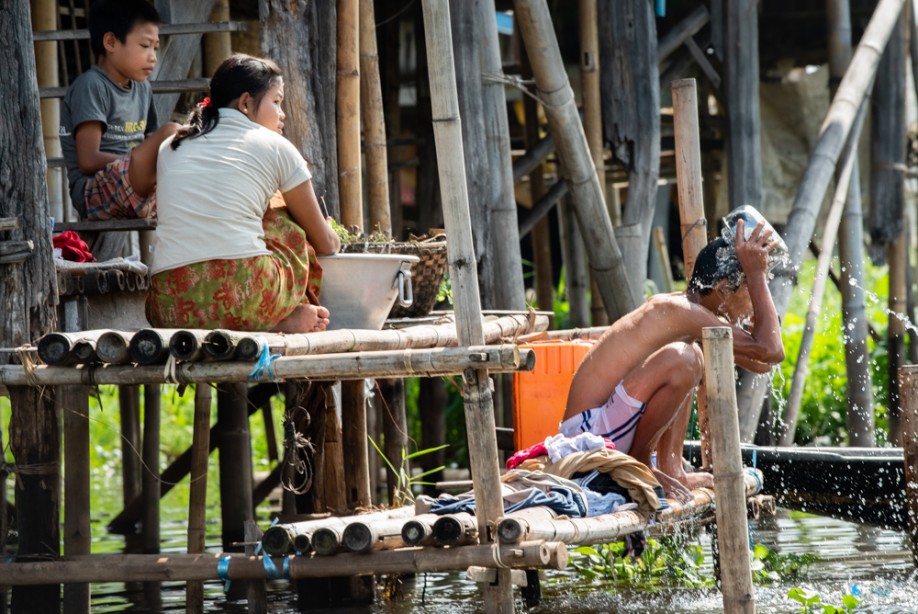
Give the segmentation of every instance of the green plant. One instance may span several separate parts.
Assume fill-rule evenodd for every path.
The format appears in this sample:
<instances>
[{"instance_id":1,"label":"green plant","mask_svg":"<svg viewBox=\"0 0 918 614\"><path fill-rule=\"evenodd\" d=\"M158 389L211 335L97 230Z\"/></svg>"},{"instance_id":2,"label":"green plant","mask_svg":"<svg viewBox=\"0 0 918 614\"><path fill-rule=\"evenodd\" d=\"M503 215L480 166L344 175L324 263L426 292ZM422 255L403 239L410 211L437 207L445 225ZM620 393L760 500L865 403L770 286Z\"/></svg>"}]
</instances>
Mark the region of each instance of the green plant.
<instances>
[{"instance_id":1,"label":"green plant","mask_svg":"<svg viewBox=\"0 0 918 614\"><path fill-rule=\"evenodd\" d=\"M824 602L821 595L811 590L799 587L795 587L789 590L788 597L802 605L797 611L806 614L816 614L820 612L823 614L842 614L855 611L861 603L862 600L858 596L860 592L857 588L857 585L853 585L852 591L842 596L842 605L836 605Z\"/></svg>"},{"instance_id":2,"label":"green plant","mask_svg":"<svg viewBox=\"0 0 918 614\"><path fill-rule=\"evenodd\" d=\"M752 572L754 582L758 584L767 584L797 579L804 575L809 567L820 560L818 555L811 553L798 554L794 553L782 554L772 550L761 544L756 544L752 551Z\"/></svg>"},{"instance_id":3,"label":"green plant","mask_svg":"<svg viewBox=\"0 0 918 614\"><path fill-rule=\"evenodd\" d=\"M400 507L414 502L414 486L432 485L432 483L424 481L424 477L441 471L446 467L442 466L416 474L410 474L409 461L418 457L438 451L448 447L448 444L409 453L402 447L401 452L401 459L399 467L395 467L372 437L367 437L380 457L396 477L397 483L393 491L393 507Z\"/></svg>"},{"instance_id":4,"label":"green plant","mask_svg":"<svg viewBox=\"0 0 918 614\"><path fill-rule=\"evenodd\" d=\"M583 546L572 550L577 556L571 558L571 566L584 576L609 580L614 584L648 588L675 586L701 588L713 586L713 579L700 572L704 556L702 545L688 543L684 537L666 536L658 540L649 539L641 555L633 558L628 552L624 543L618 542L593 546Z\"/></svg>"}]
</instances>

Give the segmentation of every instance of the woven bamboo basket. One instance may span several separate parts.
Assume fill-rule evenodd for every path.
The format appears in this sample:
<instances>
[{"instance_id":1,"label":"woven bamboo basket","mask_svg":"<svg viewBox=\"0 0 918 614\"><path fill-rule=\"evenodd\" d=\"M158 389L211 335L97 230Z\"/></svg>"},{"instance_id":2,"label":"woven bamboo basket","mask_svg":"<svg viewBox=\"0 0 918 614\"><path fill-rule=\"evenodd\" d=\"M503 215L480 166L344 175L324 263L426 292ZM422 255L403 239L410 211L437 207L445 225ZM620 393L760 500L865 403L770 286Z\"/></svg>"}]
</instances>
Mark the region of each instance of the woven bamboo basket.
<instances>
[{"instance_id":1,"label":"woven bamboo basket","mask_svg":"<svg viewBox=\"0 0 918 614\"><path fill-rule=\"evenodd\" d=\"M438 235L425 240L413 242L361 242L342 245L341 253L389 253L415 255L420 261L412 265L411 273L414 299L412 305L406 308L396 304L388 316L392 318L414 318L426 316L433 310L441 283L448 266L447 243L444 235Z\"/></svg>"}]
</instances>

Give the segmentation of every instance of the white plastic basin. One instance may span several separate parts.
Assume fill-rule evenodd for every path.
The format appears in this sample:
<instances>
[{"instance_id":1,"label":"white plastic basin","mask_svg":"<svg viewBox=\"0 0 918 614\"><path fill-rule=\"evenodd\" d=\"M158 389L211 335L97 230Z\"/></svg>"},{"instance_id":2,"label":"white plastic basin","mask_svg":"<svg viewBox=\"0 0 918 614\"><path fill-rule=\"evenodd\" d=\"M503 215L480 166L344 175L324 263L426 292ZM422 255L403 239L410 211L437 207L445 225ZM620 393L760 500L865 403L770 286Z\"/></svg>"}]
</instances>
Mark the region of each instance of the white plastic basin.
<instances>
[{"instance_id":1,"label":"white plastic basin","mask_svg":"<svg viewBox=\"0 0 918 614\"><path fill-rule=\"evenodd\" d=\"M330 311L328 330L349 329L381 329L396 300L404 306L409 306L412 296L410 269L412 264L420 260L416 256L396 254L347 253L318 257L323 270L323 279L319 298L322 305Z\"/></svg>"}]
</instances>

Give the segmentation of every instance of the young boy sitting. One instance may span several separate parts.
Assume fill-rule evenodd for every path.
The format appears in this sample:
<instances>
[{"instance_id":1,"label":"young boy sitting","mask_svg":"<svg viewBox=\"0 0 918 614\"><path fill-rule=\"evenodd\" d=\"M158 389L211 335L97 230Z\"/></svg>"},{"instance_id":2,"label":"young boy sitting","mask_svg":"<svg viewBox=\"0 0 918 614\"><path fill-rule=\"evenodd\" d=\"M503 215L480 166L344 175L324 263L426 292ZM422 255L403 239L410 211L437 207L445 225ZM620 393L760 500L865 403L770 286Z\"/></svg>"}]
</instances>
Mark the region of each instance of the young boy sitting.
<instances>
[{"instance_id":1,"label":"young boy sitting","mask_svg":"<svg viewBox=\"0 0 918 614\"><path fill-rule=\"evenodd\" d=\"M160 127L152 102L152 88L148 81L157 61L160 16L147 0L99 0L92 5L89 16L91 46L98 63L74 81L64 97L61 112L60 138L67 167L72 202L82 219L145 218L155 214L156 161L160 144L178 129L178 124L170 122Z\"/></svg>"},{"instance_id":2,"label":"young boy sitting","mask_svg":"<svg viewBox=\"0 0 918 614\"><path fill-rule=\"evenodd\" d=\"M560 433L570 436L589 431L615 441L616 448L650 467L652 452L657 451L657 477L668 493L684 499L690 488L712 486L712 477L705 473L686 473L681 461L683 441L690 416L694 390L703 376L703 354L699 345L704 327L731 325L736 364L755 373L765 373L785 358L779 320L767 286L768 254L778 244L760 222L746 239L743 219L737 223L735 247L718 237L700 252L687 291L656 295L612 325L583 360L572 381Z\"/></svg>"}]
</instances>

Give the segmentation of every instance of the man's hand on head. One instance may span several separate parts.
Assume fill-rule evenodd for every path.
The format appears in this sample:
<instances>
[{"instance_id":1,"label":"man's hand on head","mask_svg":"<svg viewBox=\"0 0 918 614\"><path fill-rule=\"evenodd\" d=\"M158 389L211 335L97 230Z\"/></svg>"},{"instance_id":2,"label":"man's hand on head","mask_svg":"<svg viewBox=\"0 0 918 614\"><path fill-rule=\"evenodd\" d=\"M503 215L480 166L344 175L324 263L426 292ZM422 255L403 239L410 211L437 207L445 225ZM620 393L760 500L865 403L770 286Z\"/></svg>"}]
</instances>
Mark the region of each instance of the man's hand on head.
<instances>
[{"instance_id":1,"label":"man's hand on head","mask_svg":"<svg viewBox=\"0 0 918 614\"><path fill-rule=\"evenodd\" d=\"M769 262L769 253L781 243L774 238L771 230L765 230L765 222L760 222L752 231L746 239L745 222L741 217L737 222L737 230L735 234L735 246L737 257L744 272L747 276L751 273L768 271Z\"/></svg>"}]
</instances>

